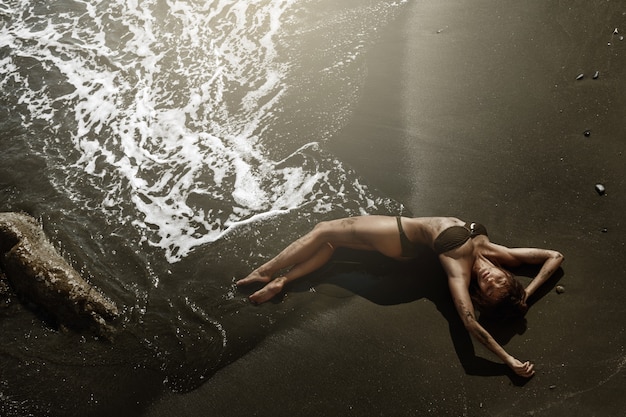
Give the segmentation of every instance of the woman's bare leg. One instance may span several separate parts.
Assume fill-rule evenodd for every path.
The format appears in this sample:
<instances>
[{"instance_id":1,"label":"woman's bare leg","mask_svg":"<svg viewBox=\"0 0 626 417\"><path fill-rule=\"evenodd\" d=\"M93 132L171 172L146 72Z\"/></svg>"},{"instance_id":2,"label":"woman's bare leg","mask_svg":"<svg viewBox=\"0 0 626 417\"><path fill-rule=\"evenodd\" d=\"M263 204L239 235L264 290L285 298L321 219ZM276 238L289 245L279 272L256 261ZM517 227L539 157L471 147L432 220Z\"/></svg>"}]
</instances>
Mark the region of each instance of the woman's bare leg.
<instances>
[{"instance_id":1,"label":"woman's bare leg","mask_svg":"<svg viewBox=\"0 0 626 417\"><path fill-rule=\"evenodd\" d=\"M306 261L314 256L326 242L323 240L321 230L323 225L319 224L310 232L295 241L288 246L275 257L253 271L246 277L236 282L237 285L243 285L255 282L269 282L272 278L274 274L283 269Z\"/></svg>"},{"instance_id":2,"label":"woman's bare leg","mask_svg":"<svg viewBox=\"0 0 626 417\"><path fill-rule=\"evenodd\" d=\"M397 225L394 217L378 216L359 217L334 220L320 223L311 231L288 246L274 258L253 271L246 277L236 282L238 286L244 285L254 282L268 283L265 287L252 295L250 299L259 303L266 301L282 290L285 283L314 271L326 263L334 251L333 247L345 247L366 250L377 250L386 255L393 256L400 251ZM283 276L272 281L272 277L281 270L290 267L294 267Z\"/></svg>"},{"instance_id":3,"label":"woman's bare leg","mask_svg":"<svg viewBox=\"0 0 626 417\"><path fill-rule=\"evenodd\" d=\"M305 261L297 264L282 276L268 282L263 288L252 294L249 298L252 302L259 304L269 300L282 291L285 285L289 282L315 271L327 263L331 257L334 251L333 247L329 242L320 248L314 255Z\"/></svg>"}]
</instances>

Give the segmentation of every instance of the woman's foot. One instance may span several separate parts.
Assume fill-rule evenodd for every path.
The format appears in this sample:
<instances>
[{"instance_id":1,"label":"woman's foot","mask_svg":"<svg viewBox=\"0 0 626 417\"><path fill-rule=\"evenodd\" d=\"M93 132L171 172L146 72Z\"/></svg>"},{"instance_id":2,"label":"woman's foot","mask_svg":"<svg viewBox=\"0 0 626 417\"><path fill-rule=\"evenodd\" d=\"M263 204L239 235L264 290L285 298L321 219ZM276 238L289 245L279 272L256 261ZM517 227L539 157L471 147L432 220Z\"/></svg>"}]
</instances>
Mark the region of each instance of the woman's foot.
<instances>
[{"instance_id":1,"label":"woman's foot","mask_svg":"<svg viewBox=\"0 0 626 417\"><path fill-rule=\"evenodd\" d=\"M265 302L269 300L281 292L283 289L286 279L285 277L279 277L269 282L261 289L249 296L250 301L256 304L260 304Z\"/></svg>"},{"instance_id":2,"label":"woman's foot","mask_svg":"<svg viewBox=\"0 0 626 417\"><path fill-rule=\"evenodd\" d=\"M257 269L252 272L246 277L240 280L236 281L235 285L239 286L246 285L255 282L263 282L268 283L271 279L271 275L263 274Z\"/></svg>"}]
</instances>

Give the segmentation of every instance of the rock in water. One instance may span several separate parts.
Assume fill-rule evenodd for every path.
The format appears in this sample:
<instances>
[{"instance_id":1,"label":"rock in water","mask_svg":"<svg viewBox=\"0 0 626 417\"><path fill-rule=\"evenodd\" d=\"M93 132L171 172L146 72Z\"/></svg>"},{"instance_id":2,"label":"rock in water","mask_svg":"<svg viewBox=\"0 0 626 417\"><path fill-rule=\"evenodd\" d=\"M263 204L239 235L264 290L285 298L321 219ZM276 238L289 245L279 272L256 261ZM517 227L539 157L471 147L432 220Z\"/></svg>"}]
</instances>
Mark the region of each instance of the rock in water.
<instances>
[{"instance_id":1,"label":"rock in water","mask_svg":"<svg viewBox=\"0 0 626 417\"><path fill-rule=\"evenodd\" d=\"M114 328L107 323L118 315L118 310L114 303L105 297L85 280L60 255L52 245L35 219L28 215L20 213L0 213L0 263L13 289L19 297L32 303L54 318L59 325L78 330L89 329L100 335L110 336Z\"/></svg>"}]
</instances>

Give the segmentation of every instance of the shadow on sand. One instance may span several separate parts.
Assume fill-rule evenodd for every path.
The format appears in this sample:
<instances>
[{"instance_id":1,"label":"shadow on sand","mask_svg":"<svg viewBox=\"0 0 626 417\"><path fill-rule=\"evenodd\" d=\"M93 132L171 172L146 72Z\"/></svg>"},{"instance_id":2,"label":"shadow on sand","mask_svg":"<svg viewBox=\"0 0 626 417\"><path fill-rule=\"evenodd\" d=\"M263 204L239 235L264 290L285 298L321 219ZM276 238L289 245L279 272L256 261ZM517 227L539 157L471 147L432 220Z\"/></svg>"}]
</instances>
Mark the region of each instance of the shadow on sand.
<instances>
[{"instance_id":1,"label":"shadow on sand","mask_svg":"<svg viewBox=\"0 0 626 417\"><path fill-rule=\"evenodd\" d=\"M470 336L457 313L448 289L446 275L435 254L426 247L415 260L404 262L398 262L377 253L339 249L327 265L309 276L295 282L287 289L288 293L309 291L312 286L336 287L336 291L331 296L339 297L360 296L378 305L387 306L408 303L425 298L433 302L438 310L448 322L450 334L456 353L466 373L470 375L487 376L508 376L513 384L523 386L529 379L516 376L505 364L491 361L477 356ZM502 345L506 345L514 336L523 334L526 330L526 322L524 318L502 322L478 318L482 326ZM551 291L562 276L562 270L558 270L556 274L535 293L529 303L531 305ZM538 267L523 267L512 271L525 285L538 271ZM276 297L275 302L280 302L280 297Z\"/></svg>"}]
</instances>

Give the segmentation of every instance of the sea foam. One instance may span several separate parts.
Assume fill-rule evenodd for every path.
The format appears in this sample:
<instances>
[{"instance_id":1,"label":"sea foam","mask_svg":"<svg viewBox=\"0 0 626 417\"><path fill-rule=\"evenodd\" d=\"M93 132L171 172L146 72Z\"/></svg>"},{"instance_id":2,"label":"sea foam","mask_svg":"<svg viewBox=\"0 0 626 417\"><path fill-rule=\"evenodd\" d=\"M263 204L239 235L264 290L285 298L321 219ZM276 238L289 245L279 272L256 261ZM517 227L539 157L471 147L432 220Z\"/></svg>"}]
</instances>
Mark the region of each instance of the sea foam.
<instances>
[{"instance_id":1,"label":"sea foam","mask_svg":"<svg viewBox=\"0 0 626 417\"><path fill-rule=\"evenodd\" d=\"M343 90L326 105L327 114L314 115L323 128L307 137L284 136L280 153L267 148L267 138L277 137L277 127L304 110L285 104L308 93L301 89L302 58L295 54L307 32L298 15L309 4L292 0L186 2L180 1L73 1L54 6L43 4L33 6L29 0L17 0L1 7L0 40L6 51L0 55L0 68L6 76L0 83L2 91L11 91L25 128L38 128L43 124L49 133L37 149L46 157L55 157L52 182L87 210L99 210L112 221L134 228L143 242L163 250L168 261L177 262L199 246L222 238L238 226L303 207L323 212L350 200L357 209L345 213L365 213L380 202L339 162L321 152L316 144L338 129L354 97L341 105ZM333 41L343 52L328 59L323 53L320 81L334 73L338 84L349 70L342 67L353 65L364 48L367 30L360 30L356 43L345 33ZM398 6L398 2L380 1L365 10L347 8L336 14L335 24L369 26L380 21L379 17ZM311 24L308 33L330 30L329 21ZM42 77L43 84L35 86L36 77Z\"/></svg>"}]
</instances>

